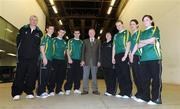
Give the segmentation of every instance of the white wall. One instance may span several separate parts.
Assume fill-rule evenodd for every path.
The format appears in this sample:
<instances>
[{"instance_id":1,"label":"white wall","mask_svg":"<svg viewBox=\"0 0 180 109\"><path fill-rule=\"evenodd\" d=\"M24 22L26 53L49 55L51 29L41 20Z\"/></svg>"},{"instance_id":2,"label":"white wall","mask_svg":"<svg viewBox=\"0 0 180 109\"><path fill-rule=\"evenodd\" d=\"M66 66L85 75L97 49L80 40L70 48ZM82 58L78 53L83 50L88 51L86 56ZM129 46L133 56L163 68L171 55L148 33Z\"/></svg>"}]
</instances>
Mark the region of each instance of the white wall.
<instances>
[{"instance_id":1,"label":"white wall","mask_svg":"<svg viewBox=\"0 0 180 109\"><path fill-rule=\"evenodd\" d=\"M16 58L14 57L7 56L2 58L0 56L0 66L16 66Z\"/></svg>"},{"instance_id":2,"label":"white wall","mask_svg":"<svg viewBox=\"0 0 180 109\"><path fill-rule=\"evenodd\" d=\"M154 18L155 24L160 28L161 36L161 42L163 54L163 82L167 83L180 84L180 42L179 44L180 38L179 32L180 30L180 0L129 0L129 1L126 6L119 18L120 19L124 21L127 28L129 25L129 21L133 18L135 18L139 20L140 23L141 21L141 29L142 27L142 20L141 20L143 15L148 14L152 15Z\"/></svg>"},{"instance_id":3,"label":"white wall","mask_svg":"<svg viewBox=\"0 0 180 109\"><path fill-rule=\"evenodd\" d=\"M40 28L41 28L43 32L45 28L46 18L43 12L40 7L36 1L37 0L0 0L0 16L1 16L18 28L22 27L24 25L29 23L29 16L32 15L37 15L39 19L39 23L38 24Z\"/></svg>"}]
</instances>

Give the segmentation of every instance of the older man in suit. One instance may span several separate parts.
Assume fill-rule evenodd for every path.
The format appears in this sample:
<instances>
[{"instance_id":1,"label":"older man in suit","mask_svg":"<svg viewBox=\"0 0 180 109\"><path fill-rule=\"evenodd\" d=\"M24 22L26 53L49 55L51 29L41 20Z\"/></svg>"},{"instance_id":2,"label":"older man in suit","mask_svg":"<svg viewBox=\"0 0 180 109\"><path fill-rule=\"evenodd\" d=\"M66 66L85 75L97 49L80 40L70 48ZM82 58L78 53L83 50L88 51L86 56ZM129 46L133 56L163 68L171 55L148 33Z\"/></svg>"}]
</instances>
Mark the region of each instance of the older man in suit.
<instances>
[{"instance_id":1,"label":"older man in suit","mask_svg":"<svg viewBox=\"0 0 180 109\"><path fill-rule=\"evenodd\" d=\"M92 93L96 95L100 95L99 90L98 92L97 79L97 70L100 65L100 48L101 44L100 40L95 39L95 30L93 29L89 29L88 36L89 34L89 39L85 39L83 45L82 56L82 60L81 64L83 67L83 90L82 95L88 94L89 86L88 82L89 78L90 71L91 71L92 79L92 91L93 91Z\"/></svg>"}]
</instances>

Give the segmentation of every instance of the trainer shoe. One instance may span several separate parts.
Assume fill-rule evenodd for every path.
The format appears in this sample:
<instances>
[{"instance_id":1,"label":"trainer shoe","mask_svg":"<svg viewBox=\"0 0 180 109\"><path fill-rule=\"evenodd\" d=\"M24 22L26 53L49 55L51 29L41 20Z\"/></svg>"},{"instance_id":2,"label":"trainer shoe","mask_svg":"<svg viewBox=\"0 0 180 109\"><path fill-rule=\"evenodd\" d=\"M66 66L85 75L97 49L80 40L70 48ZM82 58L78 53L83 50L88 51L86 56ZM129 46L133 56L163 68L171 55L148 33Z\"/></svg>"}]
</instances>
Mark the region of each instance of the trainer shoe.
<instances>
[{"instance_id":1,"label":"trainer shoe","mask_svg":"<svg viewBox=\"0 0 180 109\"><path fill-rule=\"evenodd\" d=\"M119 94L114 97L120 98L124 97L123 96Z\"/></svg>"},{"instance_id":2,"label":"trainer shoe","mask_svg":"<svg viewBox=\"0 0 180 109\"><path fill-rule=\"evenodd\" d=\"M81 94L81 91L77 89L75 89L74 92L74 94Z\"/></svg>"},{"instance_id":3,"label":"trainer shoe","mask_svg":"<svg viewBox=\"0 0 180 109\"><path fill-rule=\"evenodd\" d=\"M65 95L70 95L71 91L70 90L66 90L65 93Z\"/></svg>"},{"instance_id":4,"label":"trainer shoe","mask_svg":"<svg viewBox=\"0 0 180 109\"><path fill-rule=\"evenodd\" d=\"M107 92L105 92L104 95L107 96L111 96L113 95Z\"/></svg>"},{"instance_id":5,"label":"trainer shoe","mask_svg":"<svg viewBox=\"0 0 180 109\"><path fill-rule=\"evenodd\" d=\"M13 97L14 102L15 101L20 99L20 95L17 95Z\"/></svg>"},{"instance_id":6,"label":"trainer shoe","mask_svg":"<svg viewBox=\"0 0 180 109\"><path fill-rule=\"evenodd\" d=\"M150 101L146 104L153 105L157 105L155 102L151 101Z\"/></svg>"},{"instance_id":7,"label":"trainer shoe","mask_svg":"<svg viewBox=\"0 0 180 109\"><path fill-rule=\"evenodd\" d=\"M34 97L34 95L30 94L25 97L28 99L33 99Z\"/></svg>"},{"instance_id":8,"label":"trainer shoe","mask_svg":"<svg viewBox=\"0 0 180 109\"><path fill-rule=\"evenodd\" d=\"M35 97L40 98L47 98L49 95L45 92L43 93L39 96L38 95Z\"/></svg>"},{"instance_id":9,"label":"trainer shoe","mask_svg":"<svg viewBox=\"0 0 180 109\"><path fill-rule=\"evenodd\" d=\"M47 95L51 96L55 96L55 93L53 92L51 92Z\"/></svg>"},{"instance_id":10,"label":"trainer shoe","mask_svg":"<svg viewBox=\"0 0 180 109\"><path fill-rule=\"evenodd\" d=\"M125 95L123 96L122 97L122 98L127 99L131 98L130 97L126 95Z\"/></svg>"},{"instance_id":11,"label":"trainer shoe","mask_svg":"<svg viewBox=\"0 0 180 109\"><path fill-rule=\"evenodd\" d=\"M64 92L62 91L61 90L58 94L59 96L64 95Z\"/></svg>"}]
</instances>

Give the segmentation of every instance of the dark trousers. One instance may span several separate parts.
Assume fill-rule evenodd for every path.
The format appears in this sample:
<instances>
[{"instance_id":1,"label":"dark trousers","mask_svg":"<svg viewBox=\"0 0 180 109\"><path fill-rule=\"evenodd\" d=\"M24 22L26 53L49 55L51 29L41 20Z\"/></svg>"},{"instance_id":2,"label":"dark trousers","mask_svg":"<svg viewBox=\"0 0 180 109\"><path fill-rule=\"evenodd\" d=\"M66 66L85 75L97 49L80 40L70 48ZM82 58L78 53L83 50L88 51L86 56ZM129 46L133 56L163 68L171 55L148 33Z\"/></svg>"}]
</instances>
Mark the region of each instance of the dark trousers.
<instances>
[{"instance_id":1,"label":"dark trousers","mask_svg":"<svg viewBox=\"0 0 180 109\"><path fill-rule=\"evenodd\" d=\"M53 77L54 74L53 73L52 62L48 60L48 64L45 66L41 63L40 73L39 76L38 81L37 94L38 96L45 92L46 92L46 88L48 88L48 92L51 93L49 92L53 92L53 80L54 82Z\"/></svg>"},{"instance_id":2,"label":"dark trousers","mask_svg":"<svg viewBox=\"0 0 180 109\"><path fill-rule=\"evenodd\" d=\"M124 62L122 61L121 60L124 55L124 53L119 54L115 55L116 64L115 65L115 70L117 77L119 85L120 92L119 94L123 96L124 95L126 95L130 97L132 92L132 83L130 75L130 69L128 64L128 60L127 58Z\"/></svg>"},{"instance_id":3,"label":"dark trousers","mask_svg":"<svg viewBox=\"0 0 180 109\"><path fill-rule=\"evenodd\" d=\"M104 78L106 86L106 92L111 93L109 94L115 95L116 91L116 75L114 69L110 68L107 68L103 67L102 70L103 70Z\"/></svg>"},{"instance_id":4,"label":"dark trousers","mask_svg":"<svg viewBox=\"0 0 180 109\"><path fill-rule=\"evenodd\" d=\"M73 62L71 65L70 63L70 67L67 73L67 80L64 87L65 90L71 90L72 88L73 83L74 85L74 90L77 89L79 90L80 86L80 82L82 73L82 69L80 65L80 60L73 60Z\"/></svg>"},{"instance_id":5,"label":"dark trousers","mask_svg":"<svg viewBox=\"0 0 180 109\"><path fill-rule=\"evenodd\" d=\"M62 92L62 86L64 82L66 74L66 64L65 60L63 60L53 59L53 63L54 73L55 75L53 80L54 80L53 86L53 90L56 86L55 93L58 94L61 90Z\"/></svg>"},{"instance_id":6,"label":"dark trousers","mask_svg":"<svg viewBox=\"0 0 180 109\"><path fill-rule=\"evenodd\" d=\"M34 95L32 94L34 94L33 91L35 88L36 79L37 73L37 67L38 63L37 65L38 61L36 60L24 60L17 63L17 65L16 74L13 82L12 89L12 97L14 97L16 95L21 95L23 91L27 94L29 95L30 94Z\"/></svg>"},{"instance_id":7,"label":"dark trousers","mask_svg":"<svg viewBox=\"0 0 180 109\"><path fill-rule=\"evenodd\" d=\"M140 56L134 55L133 63L131 64L133 77L135 85L136 85L137 91L135 95L137 98L141 98L142 96L142 75L140 71L140 67L141 69L140 64Z\"/></svg>"},{"instance_id":8,"label":"dark trousers","mask_svg":"<svg viewBox=\"0 0 180 109\"><path fill-rule=\"evenodd\" d=\"M143 98L145 101L149 101L150 100L154 101L158 99L161 99L162 83L161 77L162 73L162 64L160 60L155 60L153 61L147 61L141 62L141 65L142 69L141 67L142 72L141 70L143 77ZM149 87L152 87L151 93L150 90L151 88Z\"/></svg>"}]
</instances>

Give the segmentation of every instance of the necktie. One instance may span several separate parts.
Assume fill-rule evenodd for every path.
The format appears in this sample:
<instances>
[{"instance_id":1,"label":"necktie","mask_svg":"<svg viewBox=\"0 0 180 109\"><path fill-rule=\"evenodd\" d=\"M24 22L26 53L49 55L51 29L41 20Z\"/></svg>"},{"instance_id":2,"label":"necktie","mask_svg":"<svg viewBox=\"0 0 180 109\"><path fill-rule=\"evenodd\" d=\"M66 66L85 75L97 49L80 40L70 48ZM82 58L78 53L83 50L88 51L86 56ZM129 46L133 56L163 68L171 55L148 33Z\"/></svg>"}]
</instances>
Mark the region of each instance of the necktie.
<instances>
[{"instance_id":1,"label":"necktie","mask_svg":"<svg viewBox=\"0 0 180 109\"><path fill-rule=\"evenodd\" d=\"M92 47L93 44L93 39L91 37L90 41Z\"/></svg>"}]
</instances>

